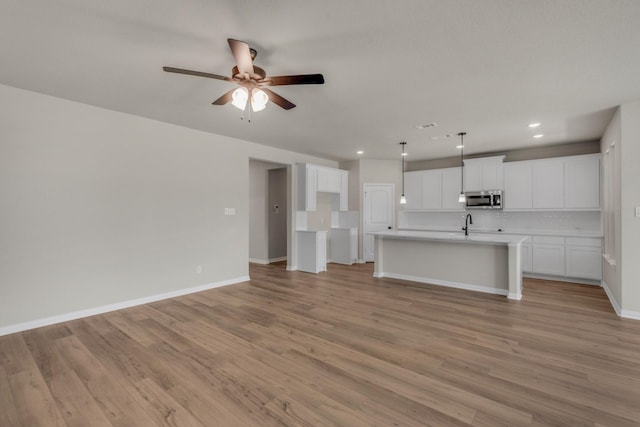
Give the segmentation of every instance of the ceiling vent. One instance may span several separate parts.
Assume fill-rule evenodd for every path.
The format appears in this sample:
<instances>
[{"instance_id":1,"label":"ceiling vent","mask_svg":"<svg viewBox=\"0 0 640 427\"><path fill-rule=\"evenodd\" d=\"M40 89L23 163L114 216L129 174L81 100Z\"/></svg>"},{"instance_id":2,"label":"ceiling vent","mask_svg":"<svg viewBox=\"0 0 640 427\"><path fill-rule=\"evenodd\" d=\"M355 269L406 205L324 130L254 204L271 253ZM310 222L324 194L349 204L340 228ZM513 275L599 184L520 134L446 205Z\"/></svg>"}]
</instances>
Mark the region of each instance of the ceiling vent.
<instances>
[{"instance_id":1,"label":"ceiling vent","mask_svg":"<svg viewBox=\"0 0 640 427\"><path fill-rule=\"evenodd\" d=\"M415 126L417 128L415 129L422 130L428 128L434 127L438 126L437 123L430 123L426 124L423 124Z\"/></svg>"}]
</instances>

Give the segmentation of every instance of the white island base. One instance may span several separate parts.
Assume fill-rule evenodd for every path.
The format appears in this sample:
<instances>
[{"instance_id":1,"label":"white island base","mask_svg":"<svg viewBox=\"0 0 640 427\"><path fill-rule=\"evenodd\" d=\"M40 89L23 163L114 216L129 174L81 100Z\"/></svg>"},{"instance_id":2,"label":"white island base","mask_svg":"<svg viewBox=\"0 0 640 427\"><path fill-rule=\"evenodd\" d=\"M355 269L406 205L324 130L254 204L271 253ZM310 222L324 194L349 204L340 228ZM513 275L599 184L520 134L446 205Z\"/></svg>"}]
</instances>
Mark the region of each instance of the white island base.
<instances>
[{"instance_id":1,"label":"white island base","mask_svg":"<svg viewBox=\"0 0 640 427\"><path fill-rule=\"evenodd\" d=\"M504 295L511 299L519 300L522 296L522 274L520 260L521 245L525 237L484 234L466 237L461 233L426 232L403 230L393 230L375 233L375 254L374 277L388 277L483 292Z\"/></svg>"}]
</instances>

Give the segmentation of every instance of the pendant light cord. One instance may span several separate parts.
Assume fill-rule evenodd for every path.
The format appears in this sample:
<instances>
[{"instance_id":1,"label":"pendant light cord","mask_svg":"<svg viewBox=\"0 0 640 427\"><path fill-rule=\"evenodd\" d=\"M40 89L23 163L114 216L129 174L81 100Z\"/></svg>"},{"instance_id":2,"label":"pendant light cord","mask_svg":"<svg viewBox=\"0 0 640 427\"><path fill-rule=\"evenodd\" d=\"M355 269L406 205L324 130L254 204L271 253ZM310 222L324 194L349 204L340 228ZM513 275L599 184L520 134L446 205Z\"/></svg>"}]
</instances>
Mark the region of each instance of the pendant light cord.
<instances>
[{"instance_id":1,"label":"pendant light cord","mask_svg":"<svg viewBox=\"0 0 640 427\"><path fill-rule=\"evenodd\" d=\"M402 196L404 196L405 182L404 184L405 179L404 175L405 167L404 168L405 157L404 152L405 154L405 145L408 143L404 142L401 142L402 150L401 158L402 162Z\"/></svg>"}]
</instances>

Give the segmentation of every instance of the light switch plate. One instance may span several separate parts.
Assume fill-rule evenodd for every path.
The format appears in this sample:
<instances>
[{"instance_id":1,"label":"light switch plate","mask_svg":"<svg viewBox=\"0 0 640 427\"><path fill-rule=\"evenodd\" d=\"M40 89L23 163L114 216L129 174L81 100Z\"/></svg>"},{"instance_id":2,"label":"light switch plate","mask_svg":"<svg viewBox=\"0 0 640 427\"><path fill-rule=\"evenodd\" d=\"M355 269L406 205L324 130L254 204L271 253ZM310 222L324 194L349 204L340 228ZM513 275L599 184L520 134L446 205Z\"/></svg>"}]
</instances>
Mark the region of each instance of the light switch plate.
<instances>
[{"instance_id":1,"label":"light switch plate","mask_svg":"<svg viewBox=\"0 0 640 427\"><path fill-rule=\"evenodd\" d=\"M234 215L236 214L235 209L236 208L225 208L225 215L230 216Z\"/></svg>"},{"instance_id":2,"label":"light switch plate","mask_svg":"<svg viewBox=\"0 0 640 427\"><path fill-rule=\"evenodd\" d=\"M636 206L635 209L635 215L636 217L640 217L640 206Z\"/></svg>"}]
</instances>

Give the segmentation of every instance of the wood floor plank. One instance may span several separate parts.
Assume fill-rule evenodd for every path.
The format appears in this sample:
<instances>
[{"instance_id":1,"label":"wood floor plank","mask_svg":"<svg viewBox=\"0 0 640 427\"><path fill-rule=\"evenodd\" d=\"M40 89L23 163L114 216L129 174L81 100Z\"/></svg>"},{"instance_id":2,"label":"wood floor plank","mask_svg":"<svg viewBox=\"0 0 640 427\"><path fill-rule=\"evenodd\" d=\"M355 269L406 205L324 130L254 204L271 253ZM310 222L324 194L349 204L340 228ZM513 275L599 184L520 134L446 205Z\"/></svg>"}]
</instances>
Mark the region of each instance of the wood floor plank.
<instances>
[{"instance_id":1,"label":"wood floor plank","mask_svg":"<svg viewBox=\"0 0 640 427\"><path fill-rule=\"evenodd\" d=\"M631 427L640 425L640 321L617 318L601 287L525 279L522 301L509 301L505 297L392 279L372 278L372 264L345 266L330 264L327 273L286 272L284 262L270 265L250 265L251 281L26 332L0 337L0 426L194 426L484 426L540 426Z\"/></svg>"},{"instance_id":2,"label":"wood floor plank","mask_svg":"<svg viewBox=\"0 0 640 427\"><path fill-rule=\"evenodd\" d=\"M108 427L112 426L82 382L77 375L69 366L55 346L57 335L45 330L36 330L25 333L25 341L33 356L34 360L48 387L67 426L72 427L83 427L89 425L99 427Z\"/></svg>"},{"instance_id":3,"label":"wood floor plank","mask_svg":"<svg viewBox=\"0 0 640 427\"><path fill-rule=\"evenodd\" d=\"M10 386L8 377L4 368L0 365L0 426L13 426L18 427L22 425L20 419Z\"/></svg>"},{"instance_id":4,"label":"wood floor plank","mask_svg":"<svg viewBox=\"0 0 640 427\"><path fill-rule=\"evenodd\" d=\"M35 370L27 370L9 376L9 381L17 411L21 420L20 425L27 427L47 427L51 426L60 427L66 427L64 420L39 371Z\"/></svg>"}]
</instances>

